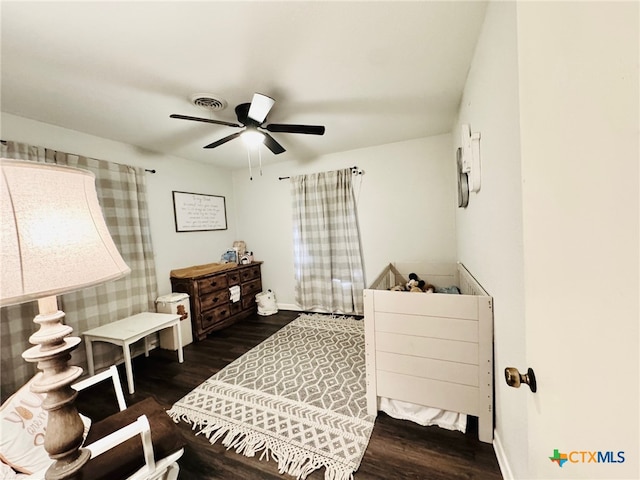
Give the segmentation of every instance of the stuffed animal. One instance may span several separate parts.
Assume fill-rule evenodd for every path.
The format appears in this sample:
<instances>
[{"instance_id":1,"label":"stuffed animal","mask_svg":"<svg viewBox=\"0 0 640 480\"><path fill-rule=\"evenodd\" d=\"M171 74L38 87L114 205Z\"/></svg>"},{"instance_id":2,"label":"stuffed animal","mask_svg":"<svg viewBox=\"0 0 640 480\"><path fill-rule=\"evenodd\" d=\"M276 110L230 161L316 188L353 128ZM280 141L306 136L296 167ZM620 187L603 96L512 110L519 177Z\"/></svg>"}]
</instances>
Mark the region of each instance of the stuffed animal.
<instances>
[{"instance_id":1,"label":"stuffed animal","mask_svg":"<svg viewBox=\"0 0 640 480\"><path fill-rule=\"evenodd\" d=\"M421 279L414 273L409 273L409 281L405 284L399 284L392 287L388 290L395 291L403 291L425 293L435 293L435 287Z\"/></svg>"},{"instance_id":2,"label":"stuffed animal","mask_svg":"<svg viewBox=\"0 0 640 480\"><path fill-rule=\"evenodd\" d=\"M409 273L409 281L407 284L407 290L411 292L417 292L434 293L436 288L432 285L418 278L417 274L413 273Z\"/></svg>"},{"instance_id":3,"label":"stuffed animal","mask_svg":"<svg viewBox=\"0 0 640 480\"><path fill-rule=\"evenodd\" d=\"M430 284L425 284L422 289L423 292L428 293L435 293L435 286L434 286Z\"/></svg>"},{"instance_id":4,"label":"stuffed animal","mask_svg":"<svg viewBox=\"0 0 640 480\"><path fill-rule=\"evenodd\" d=\"M413 287L418 288L419 280L418 276L414 273L410 273L409 276L409 280L406 285L406 290L411 292Z\"/></svg>"}]
</instances>

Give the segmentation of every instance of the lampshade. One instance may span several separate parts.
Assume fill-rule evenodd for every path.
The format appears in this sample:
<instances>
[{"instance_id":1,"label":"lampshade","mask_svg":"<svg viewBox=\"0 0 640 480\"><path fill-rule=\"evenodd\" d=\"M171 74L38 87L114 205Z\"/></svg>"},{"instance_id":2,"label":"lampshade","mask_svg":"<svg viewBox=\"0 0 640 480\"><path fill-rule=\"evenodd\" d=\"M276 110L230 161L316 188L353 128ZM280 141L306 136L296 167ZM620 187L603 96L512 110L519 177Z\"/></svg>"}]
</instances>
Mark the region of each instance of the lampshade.
<instances>
[{"instance_id":1,"label":"lampshade","mask_svg":"<svg viewBox=\"0 0 640 480\"><path fill-rule=\"evenodd\" d=\"M112 240L104 220L95 189L95 176L90 172L76 168L26 161L0 159L2 178L0 182L1 226L1 253L0 302L2 306L21 303L49 296L68 293L122 277L130 272Z\"/></svg>"}]
</instances>

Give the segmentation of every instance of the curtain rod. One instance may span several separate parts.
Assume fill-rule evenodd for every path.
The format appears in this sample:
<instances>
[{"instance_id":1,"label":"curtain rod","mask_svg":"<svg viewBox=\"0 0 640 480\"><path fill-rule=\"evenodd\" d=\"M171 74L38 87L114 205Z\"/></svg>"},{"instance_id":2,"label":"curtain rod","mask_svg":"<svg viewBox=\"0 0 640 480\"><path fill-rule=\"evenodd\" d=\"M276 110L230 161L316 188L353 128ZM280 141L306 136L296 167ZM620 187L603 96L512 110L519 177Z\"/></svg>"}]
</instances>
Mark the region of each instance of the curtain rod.
<instances>
[{"instance_id":1,"label":"curtain rod","mask_svg":"<svg viewBox=\"0 0 640 480\"><path fill-rule=\"evenodd\" d=\"M157 172L156 171L155 169L145 169L145 171L153 174ZM5 145L9 142L5 140L0 140L0 144ZM81 156L82 155L72 154L71 155ZM93 157L89 157L83 156L86 158L91 158ZM115 162L110 162L113 163L117 163ZM126 166L128 166L127 164Z\"/></svg>"},{"instance_id":2,"label":"curtain rod","mask_svg":"<svg viewBox=\"0 0 640 480\"><path fill-rule=\"evenodd\" d=\"M352 174L357 175L363 175L364 173L364 171L358 167L356 166L352 166L354 167L350 167ZM284 176L282 177L278 177L279 180L289 179L292 177L288 176Z\"/></svg>"}]
</instances>

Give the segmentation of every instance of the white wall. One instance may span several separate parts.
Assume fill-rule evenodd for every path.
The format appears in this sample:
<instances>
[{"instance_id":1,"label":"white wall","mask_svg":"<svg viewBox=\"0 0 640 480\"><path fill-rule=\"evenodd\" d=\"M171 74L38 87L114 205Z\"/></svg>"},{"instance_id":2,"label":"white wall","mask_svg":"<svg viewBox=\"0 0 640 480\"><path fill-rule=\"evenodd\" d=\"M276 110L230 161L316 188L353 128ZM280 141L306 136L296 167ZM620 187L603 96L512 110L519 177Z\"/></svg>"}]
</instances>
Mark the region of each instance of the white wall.
<instances>
[{"instance_id":1,"label":"white wall","mask_svg":"<svg viewBox=\"0 0 640 480\"><path fill-rule=\"evenodd\" d=\"M3 140L10 140L42 146L61 151L124 164L156 170L155 174L147 173L146 182L147 186L151 232L155 256L159 295L171 292L169 273L171 269L219 261L221 254L232 245L235 235L233 183L230 171L176 157L145 151L133 146L35 121L2 112L0 136ZM172 190L225 196L228 216L228 231L175 233Z\"/></svg>"},{"instance_id":2,"label":"white wall","mask_svg":"<svg viewBox=\"0 0 640 480\"><path fill-rule=\"evenodd\" d=\"M516 2L496 2L489 5L466 84L457 122L454 128L454 146L460 146L460 123L469 123L472 131L481 133L482 183L480 192L470 194L469 207L456 211L457 251L459 260L464 263L483 286L494 298L495 386L496 434L497 453L513 461L514 478L526 478L528 448L527 441L526 397L524 393L510 388L503 381L504 366L526 367L523 278L522 196L520 157Z\"/></svg>"},{"instance_id":3,"label":"white wall","mask_svg":"<svg viewBox=\"0 0 640 480\"><path fill-rule=\"evenodd\" d=\"M281 177L358 166L366 173L353 178L357 197L366 279L371 282L388 262L418 259L445 262L455 262L455 236L454 213L456 202L452 168L451 138L448 134L328 155L309 162L289 162L265 167L261 176L253 169L254 179L250 182L248 170L235 170L233 175L237 217L238 235L255 254L256 259L263 260L263 287L274 291L281 308L295 308L292 242L292 204L289 180L277 180Z\"/></svg>"}]
</instances>

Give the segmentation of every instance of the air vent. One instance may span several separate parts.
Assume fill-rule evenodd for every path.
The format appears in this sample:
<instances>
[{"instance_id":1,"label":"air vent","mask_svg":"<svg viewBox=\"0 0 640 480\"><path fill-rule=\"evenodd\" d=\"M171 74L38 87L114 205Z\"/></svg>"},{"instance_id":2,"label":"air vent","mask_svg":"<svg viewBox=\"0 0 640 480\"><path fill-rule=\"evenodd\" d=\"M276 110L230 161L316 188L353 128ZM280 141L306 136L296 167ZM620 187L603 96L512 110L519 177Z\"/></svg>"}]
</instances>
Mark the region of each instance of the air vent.
<instances>
[{"instance_id":1,"label":"air vent","mask_svg":"<svg viewBox=\"0 0 640 480\"><path fill-rule=\"evenodd\" d=\"M216 95L203 93L200 93L192 95L191 100L192 104L203 109L210 111L218 111L223 110L227 107L227 103L225 100L218 97Z\"/></svg>"}]
</instances>

